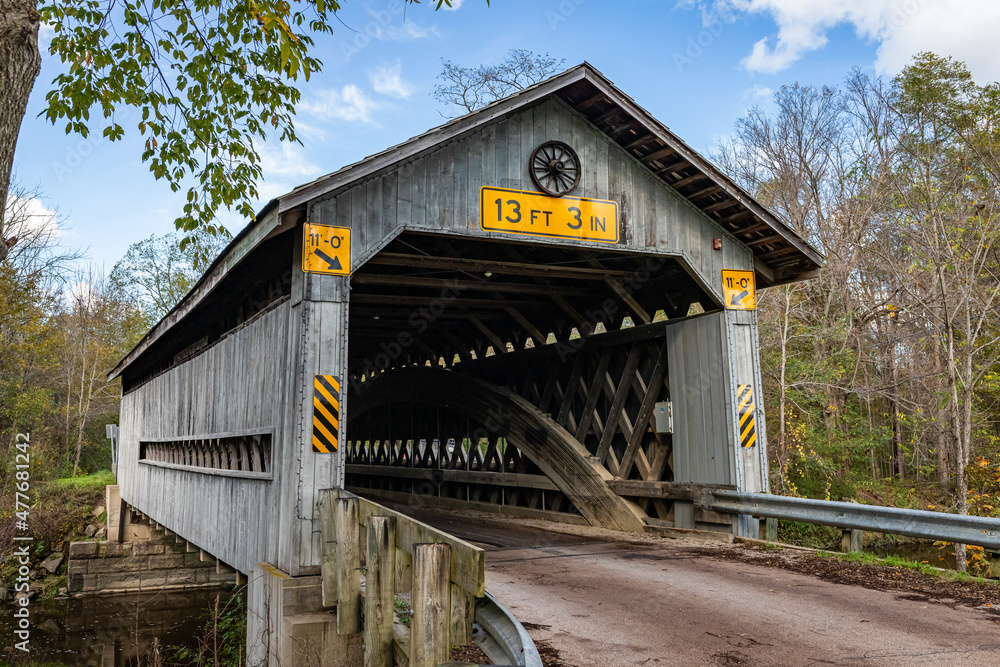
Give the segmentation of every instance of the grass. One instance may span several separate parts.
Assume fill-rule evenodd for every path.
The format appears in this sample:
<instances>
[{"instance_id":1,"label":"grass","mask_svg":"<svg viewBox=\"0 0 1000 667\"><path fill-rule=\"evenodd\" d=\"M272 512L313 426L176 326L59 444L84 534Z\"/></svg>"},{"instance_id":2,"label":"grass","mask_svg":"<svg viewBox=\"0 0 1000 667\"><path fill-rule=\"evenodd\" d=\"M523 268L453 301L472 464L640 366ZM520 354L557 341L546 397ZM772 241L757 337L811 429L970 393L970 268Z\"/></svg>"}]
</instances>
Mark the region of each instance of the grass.
<instances>
[{"instance_id":1,"label":"grass","mask_svg":"<svg viewBox=\"0 0 1000 667\"><path fill-rule=\"evenodd\" d=\"M866 564L910 569L932 577L968 582L986 583L1000 586L1000 582L952 570L945 570L926 563L912 561L896 555L890 555L882 557L867 553L838 553L820 550L815 553L819 556L835 558L843 562L856 562Z\"/></svg>"},{"instance_id":2,"label":"grass","mask_svg":"<svg viewBox=\"0 0 1000 667\"><path fill-rule=\"evenodd\" d=\"M115 483L114 474L110 471L104 470L87 475L53 480L50 484L56 489L63 489L76 488L91 491L102 490L108 485L112 485Z\"/></svg>"},{"instance_id":3,"label":"grass","mask_svg":"<svg viewBox=\"0 0 1000 667\"><path fill-rule=\"evenodd\" d=\"M394 610L399 619L400 622L407 625L412 621L412 611L406 601L398 596L394 596Z\"/></svg>"}]
</instances>

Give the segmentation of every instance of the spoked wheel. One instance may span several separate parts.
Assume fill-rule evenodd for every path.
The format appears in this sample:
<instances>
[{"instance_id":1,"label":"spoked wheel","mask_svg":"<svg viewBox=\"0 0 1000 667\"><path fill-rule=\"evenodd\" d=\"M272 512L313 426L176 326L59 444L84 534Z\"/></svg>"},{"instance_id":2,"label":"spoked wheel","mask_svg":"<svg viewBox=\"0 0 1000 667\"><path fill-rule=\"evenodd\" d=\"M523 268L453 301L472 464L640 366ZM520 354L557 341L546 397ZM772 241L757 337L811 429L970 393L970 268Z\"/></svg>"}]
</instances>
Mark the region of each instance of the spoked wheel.
<instances>
[{"instance_id":1,"label":"spoked wheel","mask_svg":"<svg viewBox=\"0 0 1000 667\"><path fill-rule=\"evenodd\" d=\"M581 176L581 167L579 157L573 148L561 141L548 141L538 146L532 154L530 171L533 182L542 191L552 196L562 196L572 191L579 183Z\"/></svg>"}]
</instances>

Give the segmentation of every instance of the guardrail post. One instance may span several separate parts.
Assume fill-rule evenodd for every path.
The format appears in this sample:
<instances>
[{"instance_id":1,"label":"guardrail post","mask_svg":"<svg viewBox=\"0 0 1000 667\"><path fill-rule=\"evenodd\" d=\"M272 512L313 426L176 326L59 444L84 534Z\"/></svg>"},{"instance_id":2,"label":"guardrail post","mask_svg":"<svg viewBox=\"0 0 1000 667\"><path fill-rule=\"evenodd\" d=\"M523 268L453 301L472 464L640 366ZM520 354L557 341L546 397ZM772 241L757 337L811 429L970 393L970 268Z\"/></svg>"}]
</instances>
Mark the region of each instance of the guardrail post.
<instances>
[{"instance_id":1,"label":"guardrail post","mask_svg":"<svg viewBox=\"0 0 1000 667\"><path fill-rule=\"evenodd\" d=\"M359 501L357 497L337 498L334 502L334 510L337 545L336 553L337 607L338 634L343 635L361 632L361 617L359 531L358 519Z\"/></svg>"},{"instance_id":2,"label":"guardrail post","mask_svg":"<svg viewBox=\"0 0 1000 667\"><path fill-rule=\"evenodd\" d=\"M393 633L395 554L395 520L388 517L369 516L367 522L367 572L366 579L364 627L365 655L365 667L393 667L393 652L392 647Z\"/></svg>"},{"instance_id":3,"label":"guardrail post","mask_svg":"<svg viewBox=\"0 0 1000 667\"><path fill-rule=\"evenodd\" d=\"M767 542L776 543L778 540L778 518L765 518L765 539Z\"/></svg>"},{"instance_id":4,"label":"guardrail post","mask_svg":"<svg viewBox=\"0 0 1000 667\"><path fill-rule=\"evenodd\" d=\"M863 550L863 531L855 529L844 529L842 533L841 546L841 551L847 553L861 553Z\"/></svg>"},{"instance_id":5,"label":"guardrail post","mask_svg":"<svg viewBox=\"0 0 1000 667\"><path fill-rule=\"evenodd\" d=\"M411 640L410 667L437 667L440 663L447 662L450 656L449 630L451 606L450 599L451 550L449 545L440 543L414 545L412 605L414 611L411 623Z\"/></svg>"}]
</instances>

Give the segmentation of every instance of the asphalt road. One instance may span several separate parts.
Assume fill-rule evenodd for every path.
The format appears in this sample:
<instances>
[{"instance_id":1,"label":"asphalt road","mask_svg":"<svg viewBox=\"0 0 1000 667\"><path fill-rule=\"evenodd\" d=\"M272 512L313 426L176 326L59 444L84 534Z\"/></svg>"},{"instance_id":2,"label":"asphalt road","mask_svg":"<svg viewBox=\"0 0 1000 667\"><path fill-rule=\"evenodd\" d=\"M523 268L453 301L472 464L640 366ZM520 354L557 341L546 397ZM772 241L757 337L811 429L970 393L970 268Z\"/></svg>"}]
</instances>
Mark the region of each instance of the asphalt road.
<instances>
[{"instance_id":1,"label":"asphalt road","mask_svg":"<svg viewBox=\"0 0 1000 667\"><path fill-rule=\"evenodd\" d=\"M413 516L487 548L487 589L514 612L535 638L559 651L560 664L569 667L623 667L665 665L738 665L763 666L846 665L884 666L939 665L1000 665L1000 616L958 605L907 599L905 595L834 583L780 569L713 558L687 541L648 537L630 538L606 531L560 525L555 533L546 523L424 510Z\"/></svg>"}]
</instances>

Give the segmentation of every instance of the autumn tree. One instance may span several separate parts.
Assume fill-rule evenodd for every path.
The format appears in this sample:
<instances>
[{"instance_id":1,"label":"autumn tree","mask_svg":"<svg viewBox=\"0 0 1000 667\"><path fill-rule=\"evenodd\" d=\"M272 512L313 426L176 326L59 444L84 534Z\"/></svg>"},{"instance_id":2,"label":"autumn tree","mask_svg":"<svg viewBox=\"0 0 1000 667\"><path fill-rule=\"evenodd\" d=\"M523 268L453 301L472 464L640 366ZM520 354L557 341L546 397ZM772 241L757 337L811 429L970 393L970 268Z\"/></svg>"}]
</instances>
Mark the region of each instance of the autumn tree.
<instances>
[{"instance_id":1,"label":"autumn tree","mask_svg":"<svg viewBox=\"0 0 1000 667\"><path fill-rule=\"evenodd\" d=\"M95 132L114 142L126 134L122 113L131 108L134 128L145 140L142 157L156 178L166 180L174 191L187 190L187 200L175 225L188 233L198 227L219 232L214 213L233 206L244 217L252 219L261 169L258 145L270 136L283 141L298 141L292 119L301 94L296 83L321 69L314 38L331 32L340 4L334 0L208 0L192 3L181 0L138 0L122 3L99 0L0 0L0 157L0 211L8 184L18 132L40 65L37 34L42 20L54 30L48 51L65 66L45 95L45 118L85 137ZM0 262L13 242L0 218ZM436 0L437 9L452 1Z\"/></svg>"},{"instance_id":2,"label":"autumn tree","mask_svg":"<svg viewBox=\"0 0 1000 667\"><path fill-rule=\"evenodd\" d=\"M511 49L499 64L462 67L447 59L442 60L443 67L437 78L443 83L436 85L433 94L434 98L443 104L459 107L461 113L471 112L526 88L547 78L558 71L565 61L551 57L548 53L541 55L522 49Z\"/></svg>"},{"instance_id":3,"label":"autumn tree","mask_svg":"<svg viewBox=\"0 0 1000 667\"><path fill-rule=\"evenodd\" d=\"M109 277L110 285L121 297L137 307L144 315L147 328L151 327L163 317L192 289L211 262L222 249L224 241L215 235L197 232L187 237L177 233L160 236L153 236L131 245L123 258L116 263Z\"/></svg>"}]
</instances>

